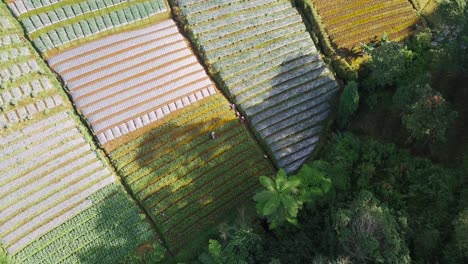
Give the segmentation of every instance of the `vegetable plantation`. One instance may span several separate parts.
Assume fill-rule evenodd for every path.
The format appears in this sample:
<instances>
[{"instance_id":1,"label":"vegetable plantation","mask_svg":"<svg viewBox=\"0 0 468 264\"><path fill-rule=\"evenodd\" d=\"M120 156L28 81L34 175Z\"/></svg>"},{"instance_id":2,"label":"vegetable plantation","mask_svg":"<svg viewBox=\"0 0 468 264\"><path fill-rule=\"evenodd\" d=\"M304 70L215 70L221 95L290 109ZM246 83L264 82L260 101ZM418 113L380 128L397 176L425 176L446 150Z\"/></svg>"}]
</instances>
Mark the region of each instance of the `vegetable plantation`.
<instances>
[{"instance_id":1,"label":"vegetable plantation","mask_svg":"<svg viewBox=\"0 0 468 264\"><path fill-rule=\"evenodd\" d=\"M43 111L50 111L63 103L62 98L56 94L53 85L58 83L50 78L50 72L31 46L24 38L21 29L11 17L5 15L7 11L2 9L2 29L0 35L0 127L5 128L24 120L32 119L34 116ZM49 75L44 73L49 72Z\"/></svg>"},{"instance_id":2,"label":"vegetable plantation","mask_svg":"<svg viewBox=\"0 0 468 264\"><path fill-rule=\"evenodd\" d=\"M323 128L323 123L331 113L329 101L337 90L338 86L333 75L322 60L297 10L286 0L272 0L244 1L235 0L223 1L212 0L204 1L181 0L176 2L181 18L186 24L194 42L224 90L246 116L259 140L266 146L279 167L283 167L289 172L297 170L313 151L319 139L319 135Z\"/></svg>"},{"instance_id":3,"label":"vegetable plantation","mask_svg":"<svg viewBox=\"0 0 468 264\"><path fill-rule=\"evenodd\" d=\"M155 237L155 233L140 215L138 208L130 199L101 153L97 151L85 129L79 122L58 81L24 37L22 29L9 13L5 5L0 2L0 18L2 29L0 33L1 79L0 100L1 104L0 117L1 126L0 131L0 241L17 263L69 263L83 261L90 263L111 263L127 255L139 245Z\"/></svg>"},{"instance_id":4,"label":"vegetable plantation","mask_svg":"<svg viewBox=\"0 0 468 264\"><path fill-rule=\"evenodd\" d=\"M110 36L97 40L59 54L49 59L50 66L61 75L78 109L88 120L102 145L148 125L175 111L216 93L214 86L203 68L199 63L173 21L168 19L149 27Z\"/></svg>"},{"instance_id":5,"label":"vegetable plantation","mask_svg":"<svg viewBox=\"0 0 468 264\"><path fill-rule=\"evenodd\" d=\"M271 168L243 125L229 109L227 100L221 94L216 94L193 104L172 115L161 124L152 125L151 131L117 148L110 153L110 157L123 179L130 187L134 196L144 205L171 248L180 250L183 245L207 231L225 214L252 196L252 192L258 185L257 176L271 173ZM210 138L211 131L215 133L214 137Z\"/></svg>"},{"instance_id":6,"label":"vegetable plantation","mask_svg":"<svg viewBox=\"0 0 468 264\"><path fill-rule=\"evenodd\" d=\"M97 138L109 155L119 174L134 196L145 208L172 250L177 250L197 236L210 230L211 225L224 216L221 212L227 212L249 198L257 185L257 176L270 172L271 168L263 153L253 140L240 119L236 118L235 111L229 109L229 102L219 93L194 54L173 20L166 19L147 27L105 37L63 52L49 58L49 65L61 76L77 108L89 122Z\"/></svg>"},{"instance_id":7,"label":"vegetable plantation","mask_svg":"<svg viewBox=\"0 0 468 264\"><path fill-rule=\"evenodd\" d=\"M385 32L391 40L397 41L402 40L415 31L415 24L422 22L408 0L377 0L367 1L357 0L353 1L335 0L310 0L314 5L319 15L330 38L339 49L346 49L350 50L356 47L361 43L367 43L376 37L380 38Z\"/></svg>"},{"instance_id":8,"label":"vegetable plantation","mask_svg":"<svg viewBox=\"0 0 468 264\"><path fill-rule=\"evenodd\" d=\"M115 29L120 28L130 23L137 25L145 20L158 14L167 14L168 10L164 0L136 0L132 1L120 0L67 0L63 1L41 0L15 0L8 3L10 9L23 25L27 33L38 49L43 52L56 48L62 45L89 37L103 36L116 31Z\"/></svg>"}]
</instances>

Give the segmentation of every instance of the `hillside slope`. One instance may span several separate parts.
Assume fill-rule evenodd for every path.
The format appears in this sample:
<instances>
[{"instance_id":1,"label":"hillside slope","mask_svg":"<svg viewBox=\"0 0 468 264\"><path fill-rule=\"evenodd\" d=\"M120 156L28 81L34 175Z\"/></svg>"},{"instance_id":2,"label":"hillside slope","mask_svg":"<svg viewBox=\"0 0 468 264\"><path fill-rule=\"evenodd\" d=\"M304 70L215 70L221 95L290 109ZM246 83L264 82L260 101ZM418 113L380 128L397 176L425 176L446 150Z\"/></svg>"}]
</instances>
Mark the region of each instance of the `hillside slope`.
<instances>
[{"instance_id":1,"label":"hillside slope","mask_svg":"<svg viewBox=\"0 0 468 264\"><path fill-rule=\"evenodd\" d=\"M155 233L140 215L139 209L130 199L101 152L97 150L87 131L80 123L58 81L29 43L24 37L22 29L13 18L4 4L0 2L0 87L0 241L17 263L39 263L43 261L50 263L70 263L75 262L98 263L109 263L114 262L132 252L140 245L155 237Z\"/></svg>"},{"instance_id":2,"label":"hillside slope","mask_svg":"<svg viewBox=\"0 0 468 264\"><path fill-rule=\"evenodd\" d=\"M286 0L262 0L256 1L234 0L223 1L211 0L202 1L180 0L174 1L181 19L186 25L193 39L206 62L224 90L237 105L249 122L258 138L269 150L278 167L283 167L289 172L296 171L313 152L323 128L323 123L330 115L330 100L337 90L338 86L332 74L322 60L297 10Z\"/></svg>"}]
</instances>

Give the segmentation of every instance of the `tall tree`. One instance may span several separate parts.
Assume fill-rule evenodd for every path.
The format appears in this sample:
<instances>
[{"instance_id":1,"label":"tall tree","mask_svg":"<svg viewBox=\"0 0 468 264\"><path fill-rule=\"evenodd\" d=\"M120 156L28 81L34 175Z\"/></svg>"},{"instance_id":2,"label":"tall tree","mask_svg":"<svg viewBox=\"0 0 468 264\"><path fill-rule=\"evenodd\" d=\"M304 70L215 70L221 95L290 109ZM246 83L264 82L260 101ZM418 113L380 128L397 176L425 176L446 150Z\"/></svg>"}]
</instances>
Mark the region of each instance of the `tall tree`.
<instances>
[{"instance_id":1,"label":"tall tree","mask_svg":"<svg viewBox=\"0 0 468 264\"><path fill-rule=\"evenodd\" d=\"M409 251L404 240L404 232L405 226L401 224L406 221L398 221L390 210L378 202L371 192L365 191L361 191L357 198L349 208L339 209L335 214L334 219L336 232L338 236L339 243L343 250L358 263L410 263Z\"/></svg>"}]
</instances>

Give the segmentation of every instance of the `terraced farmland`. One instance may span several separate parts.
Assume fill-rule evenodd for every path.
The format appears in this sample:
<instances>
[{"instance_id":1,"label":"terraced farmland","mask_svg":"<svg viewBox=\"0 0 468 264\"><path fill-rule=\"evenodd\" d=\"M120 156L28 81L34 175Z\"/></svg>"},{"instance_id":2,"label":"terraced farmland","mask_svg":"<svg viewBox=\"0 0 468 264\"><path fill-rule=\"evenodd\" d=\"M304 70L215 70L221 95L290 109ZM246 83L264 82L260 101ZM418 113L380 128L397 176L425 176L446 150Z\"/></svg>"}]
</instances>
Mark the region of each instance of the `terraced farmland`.
<instances>
[{"instance_id":1,"label":"terraced farmland","mask_svg":"<svg viewBox=\"0 0 468 264\"><path fill-rule=\"evenodd\" d=\"M5 5L0 2L0 73L0 98L1 102L0 121L0 241L17 263L72 263L76 262L97 263L111 263L135 250L137 246L156 236L148 224L144 222L137 207L129 198L109 165L93 145L87 132L80 124L58 82L29 43L25 39L21 28L9 13Z\"/></svg>"},{"instance_id":2,"label":"terraced farmland","mask_svg":"<svg viewBox=\"0 0 468 264\"><path fill-rule=\"evenodd\" d=\"M149 27L107 37L59 54L49 59L49 63L54 70L59 73L65 82L76 105L92 126L98 139L103 145L157 121L175 111L216 93L216 90L206 74L172 20L166 20Z\"/></svg>"},{"instance_id":3,"label":"terraced farmland","mask_svg":"<svg viewBox=\"0 0 468 264\"><path fill-rule=\"evenodd\" d=\"M110 157L125 181L130 187L134 195L147 209L171 248L176 250L214 226L217 220L247 199L251 199L254 190L258 185L257 176L271 174L271 169L259 149L229 107L227 100L219 93L194 103L158 123L150 124L151 130L124 145L119 146L110 152ZM215 132L215 139L210 138L210 132Z\"/></svg>"},{"instance_id":4,"label":"terraced farmland","mask_svg":"<svg viewBox=\"0 0 468 264\"><path fill-rule=\"evenodd\" d=\"M392 41L399 41L409 36L415 29L415 25L421 22L416 12L410 2L406 0L356 0L352 1L342 0L311 0L321 18L324 25L330 38L339 49L351 49L359 47L360 43L366 43L376 37L380 38L385 32Z\"/></svg>"},{"instance_id":5,"label":"terraced farmland","mask_svg":"<svg viewBox=\"0 0 468 264\"><path fill-rule=\"evenodd\" d=\"M179 8L181 19L186 23L193 39L212 71L216 75L220 85L247 117L257 136L269 149L278 166L284 168L289 172L297 170L313 151L323 127L321 124L326 120L330 113L329 101L337 89L337 84L332 74L322 60L296 9L292 7L289 0L260 0L256 1L234 0L223 1L213 0L202 1L186 0L175 1Z\"/></svg>"},{"instance_id":6,"label":"terraced farmland","mask_svg":"<svg viewBox=\"0 0 468 264\"><path fill-rule=\"evenodd\" d=\"M156 17L169 17L168 9L164 0L136 0L132 1L122 0L66 0L62 1L52 0L14 0L12 1L7 1L10 9L23 25L30 38L41 52L45 52L64 45L71 46L71 42L82 42L87 39L101 37L111 33L115 33L131 24L133 26L140 24L145 24L153 22Z\"/></svg>"},{"instance_id":7,"label":"terraced farmland","mask_svg":"<svg viewBox=\"0 0 468 264\"><path fill-rule=\"evenodd\" d=\"M249 197L257 184L256 176L271 172L268 162L264 159L262 151L255 145L246 128L229 108L229 102L219 93L183 37L173 20L168 19L147 27L102 38L48 58L49 64L64 80L76 106L91 125L99 141L110 155L111 160L137 200L150 212L154 222L173 250L177 250L192 238L205 231L220 217L219 212L230 210ZM209 134L215 132L216 140L211 140Z\"/></svg>"}]
</instances>

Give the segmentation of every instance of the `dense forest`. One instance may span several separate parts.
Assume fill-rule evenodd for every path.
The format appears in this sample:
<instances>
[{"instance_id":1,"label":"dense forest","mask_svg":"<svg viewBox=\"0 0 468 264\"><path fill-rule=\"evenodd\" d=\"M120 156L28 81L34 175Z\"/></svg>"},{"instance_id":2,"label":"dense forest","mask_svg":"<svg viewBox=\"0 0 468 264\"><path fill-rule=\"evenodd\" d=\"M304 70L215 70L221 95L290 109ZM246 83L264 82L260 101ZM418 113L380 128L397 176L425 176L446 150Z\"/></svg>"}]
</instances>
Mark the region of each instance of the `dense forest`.
<instances>
[{"instance_id":1,"label":"dense forest","mask_svg":"<svg viewBox=\"0 0 468 264\"><path fill-rule=\"evenodd\" d=\"M257 219L251 220L242 209L235 223L220 225L219 235L211 240L197 260L204 263L468 263L468 155L468 109L465 102L468 98L468 9L466 1L444 1L436 11L426 18L427 27L402 43L394 42L382 32L382 38L361 46L362 50L351 59L354 71L338 76L346 80L329 134L318 153L295 174L289 176L282 170L275 175L260 177L261 188L253 198L257 209Z\"/></svg>"}]
</instances>

